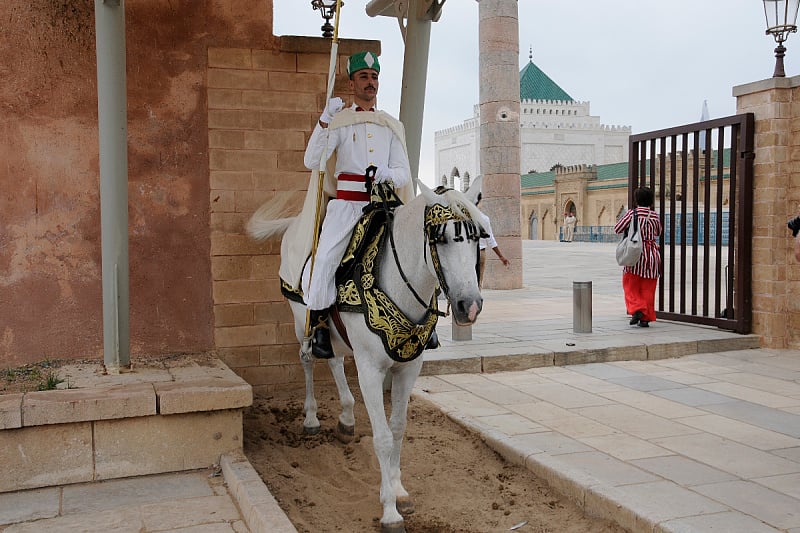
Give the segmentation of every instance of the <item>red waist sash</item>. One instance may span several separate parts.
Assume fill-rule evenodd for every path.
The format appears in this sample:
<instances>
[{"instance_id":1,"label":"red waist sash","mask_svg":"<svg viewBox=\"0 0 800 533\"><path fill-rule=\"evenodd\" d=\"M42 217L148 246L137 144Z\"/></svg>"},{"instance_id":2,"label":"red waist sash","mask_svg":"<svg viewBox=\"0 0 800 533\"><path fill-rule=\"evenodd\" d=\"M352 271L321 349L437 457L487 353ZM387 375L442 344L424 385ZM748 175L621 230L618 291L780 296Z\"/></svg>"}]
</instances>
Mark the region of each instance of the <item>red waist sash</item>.
<instances>
[{"instance_id":1,"label":"red waist sash","mask_svg":"<svg viewBox=\"0 0 800 533\"><path fill-rule=\"evenodd\" d=\"M335 198L350 201L370 201L370 196L365 187L365 179L364 175L345 173L340 173L337 177L337 194Z\"/></svg>"}]
</instances>

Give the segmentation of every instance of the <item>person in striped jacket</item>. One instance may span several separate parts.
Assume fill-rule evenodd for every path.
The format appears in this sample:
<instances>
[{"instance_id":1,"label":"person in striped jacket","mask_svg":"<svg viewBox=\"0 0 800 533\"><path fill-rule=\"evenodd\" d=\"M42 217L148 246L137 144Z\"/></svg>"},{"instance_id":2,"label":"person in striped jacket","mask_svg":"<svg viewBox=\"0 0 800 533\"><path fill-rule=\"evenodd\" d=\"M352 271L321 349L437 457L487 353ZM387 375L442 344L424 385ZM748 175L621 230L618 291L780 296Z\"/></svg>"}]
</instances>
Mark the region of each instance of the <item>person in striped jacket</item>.
<instances>
[{"instance_id":1,"label":"person in striped jacket","mask_svg":"<svg viewBox=\"0 0 800 533\"><path fill-rule=\"evenodd\" d=\"M623 233L632 223L633 216L636 215L643 244L643 251L639 260L635 265L624 267L622 282L627 313L631 315L630 325L637 325L641 327L649 327L649 323L656 320L655 305L655 291L661 271L661 257L658 243L656 239L662 234L662 224L659 216L654 209L654 193L650 188L642 187L634 190L634 201L635 207L623 215L615 225L614 230L617 234Z\"/></svg>"}]
</instances>

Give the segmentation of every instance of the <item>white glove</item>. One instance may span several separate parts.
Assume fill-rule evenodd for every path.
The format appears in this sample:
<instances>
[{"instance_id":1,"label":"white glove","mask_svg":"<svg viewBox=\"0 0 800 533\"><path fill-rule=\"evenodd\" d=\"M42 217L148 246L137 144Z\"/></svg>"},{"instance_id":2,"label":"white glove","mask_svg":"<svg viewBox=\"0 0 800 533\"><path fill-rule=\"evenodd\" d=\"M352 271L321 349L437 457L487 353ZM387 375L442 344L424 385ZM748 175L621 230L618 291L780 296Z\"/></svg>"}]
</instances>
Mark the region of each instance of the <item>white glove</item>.
<instances>
[{"instance_id":1,"label":"white glove","mask_svg":"<svg viewBox=\"0 0 800 533\"><path fill-rule=\"evenodd\" d=\"M381 183L393 181L394 173L387 165L381 165L377 167L374 179L374 183Z\"/></svg>"},{"instance_id":2,"label":"white glove","mask_svg":"<svg viewBox=\"0 0 800 533\"><path fill-rule=\"evenodd\" d=\"M320 121L327 124L331 122L334 115L343 109L344 105L344 101L339 97L332 97L329 101L320 118Z\"/></svg>"}]
</instances>

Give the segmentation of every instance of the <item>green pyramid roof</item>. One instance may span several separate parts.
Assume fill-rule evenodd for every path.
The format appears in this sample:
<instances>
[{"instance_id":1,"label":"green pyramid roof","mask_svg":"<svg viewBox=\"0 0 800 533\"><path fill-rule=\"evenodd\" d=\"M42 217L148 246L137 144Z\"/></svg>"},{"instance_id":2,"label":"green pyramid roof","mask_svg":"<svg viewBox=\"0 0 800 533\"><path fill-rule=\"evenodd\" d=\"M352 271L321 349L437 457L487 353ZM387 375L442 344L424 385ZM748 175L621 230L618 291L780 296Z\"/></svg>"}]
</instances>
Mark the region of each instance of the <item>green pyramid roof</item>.
<instances>
[{"instance_id":1,"label":"green pyramid roof","mask_svg":"<svg viewBox=\"0 0 800 533\"><path fill-rule=\"evenodd\" d=\"M544 100L567 101L575 100L568 94L530 60L529 63L520 71L520 96L521 100Z\"/></svg>"}]
</instances>

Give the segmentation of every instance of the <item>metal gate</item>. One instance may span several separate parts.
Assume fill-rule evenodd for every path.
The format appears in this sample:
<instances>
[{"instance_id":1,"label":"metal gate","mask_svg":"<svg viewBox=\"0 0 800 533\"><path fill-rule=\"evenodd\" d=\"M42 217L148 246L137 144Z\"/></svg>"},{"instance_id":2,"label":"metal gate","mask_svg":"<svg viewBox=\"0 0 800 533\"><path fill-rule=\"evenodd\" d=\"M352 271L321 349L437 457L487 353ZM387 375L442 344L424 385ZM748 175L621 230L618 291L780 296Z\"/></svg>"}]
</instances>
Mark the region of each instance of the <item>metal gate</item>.
<instances>
[{"instance_id":1,"label":"metal gate","mask_svg":"<svg viewBox=\"0 0 800 533\"><path fill-rule=\"evenodd\" d=\"M633 205L633 189L642 186L652 187L664 230L660 238L662 269L656 304L657 316L663 319L714 326L750 334L752 323L751 265L754 114L748 113L630 136L629 187L629 205Z\"/></svg>"}]
</instances>

